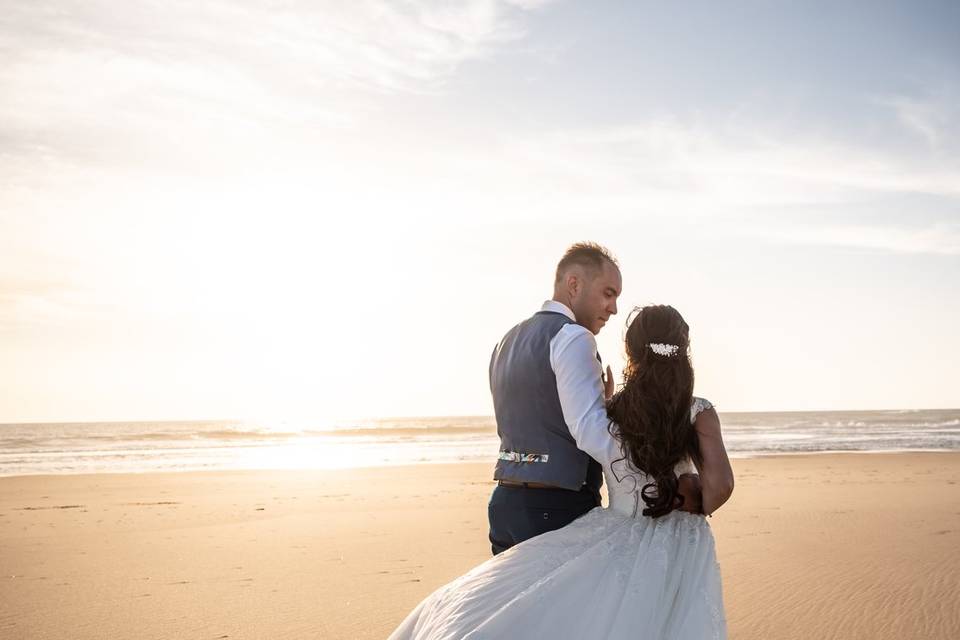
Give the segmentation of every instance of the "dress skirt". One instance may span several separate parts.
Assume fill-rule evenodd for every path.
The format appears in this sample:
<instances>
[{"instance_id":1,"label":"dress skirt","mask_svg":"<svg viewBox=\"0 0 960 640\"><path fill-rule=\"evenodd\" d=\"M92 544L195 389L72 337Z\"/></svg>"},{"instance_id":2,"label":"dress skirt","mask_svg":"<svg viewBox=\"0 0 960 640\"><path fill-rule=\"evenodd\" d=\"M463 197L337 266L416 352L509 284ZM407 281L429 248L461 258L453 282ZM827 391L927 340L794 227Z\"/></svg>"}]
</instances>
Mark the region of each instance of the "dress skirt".
<instances>
[{"instance_id":1,"label":"dress skirt","mask_svg":"<svg viewBox=\"0 0 960 640\"><path fill-rule=\"evenodd\" d=\"M712 532L704 516L675 511L656 519L630 515L608 508L597 507L562 529L545 533L515 546L476 567L427 596L390 635L390 640L478 640L483 639L570 640L579 638L593 640L698 640L727 638L720 575Z\"/></svg>"}]
</instances>

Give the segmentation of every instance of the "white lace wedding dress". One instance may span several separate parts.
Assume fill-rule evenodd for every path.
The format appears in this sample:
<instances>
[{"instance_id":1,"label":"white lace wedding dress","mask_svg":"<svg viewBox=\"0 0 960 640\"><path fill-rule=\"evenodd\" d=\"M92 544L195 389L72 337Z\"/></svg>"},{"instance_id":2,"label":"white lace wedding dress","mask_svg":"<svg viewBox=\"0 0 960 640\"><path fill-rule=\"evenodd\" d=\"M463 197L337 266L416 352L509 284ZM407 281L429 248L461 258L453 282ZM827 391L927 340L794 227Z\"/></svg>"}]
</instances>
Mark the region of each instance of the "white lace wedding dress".
<instances>
[{"instance_id":1,"label":"white lace wedding dress","mask_svg":"<svg viewBox=\"0 0 960 640\"><path fill-rule=\"evenodd\" d=\"M609 495L609 507L597 507L564 528L532 538L488 560L425 598L390 636L389 640L468 640L517 638L522 640L627 639L701 640L727 637L719 568L716 560L714 538L705 517L676 510L656 519L641 515L644 505L639 492L649 479L620 460L619 446L615 441L603 451L588 452L603 464ZM691 412L691 423L699 412L712 405L696 397ZM687 461L677 472L693 470Z\"/></svg>"}]
</instances>

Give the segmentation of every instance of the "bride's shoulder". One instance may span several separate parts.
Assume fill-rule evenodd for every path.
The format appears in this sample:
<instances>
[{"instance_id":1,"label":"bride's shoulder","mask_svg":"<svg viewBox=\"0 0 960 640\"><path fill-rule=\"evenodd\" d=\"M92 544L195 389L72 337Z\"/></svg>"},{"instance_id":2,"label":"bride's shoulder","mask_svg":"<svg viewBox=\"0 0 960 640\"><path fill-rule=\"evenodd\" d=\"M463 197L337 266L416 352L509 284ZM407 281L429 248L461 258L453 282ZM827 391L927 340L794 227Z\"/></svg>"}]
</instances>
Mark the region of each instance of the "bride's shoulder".
<instances>
[{"instance_id":1,"label":"bride's shoulder","mask_svg":"<svg viewBox=\"0 0 960 640\"><path fill-rule=\"evenodd\" d=\"M713 404L708 400L694 395L691 407L690 418L691 423L695 422L698 415L702 412L713 408Z\"/></svg>"}]
</instances>

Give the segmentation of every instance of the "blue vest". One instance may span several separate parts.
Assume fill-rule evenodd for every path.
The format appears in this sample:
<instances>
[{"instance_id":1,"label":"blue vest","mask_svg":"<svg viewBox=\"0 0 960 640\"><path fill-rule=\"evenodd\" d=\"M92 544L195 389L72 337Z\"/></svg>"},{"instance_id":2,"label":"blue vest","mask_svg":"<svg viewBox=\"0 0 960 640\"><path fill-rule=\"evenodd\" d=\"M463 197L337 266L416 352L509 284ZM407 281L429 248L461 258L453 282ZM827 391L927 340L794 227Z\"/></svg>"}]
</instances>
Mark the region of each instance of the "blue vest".
<instances>
[{"instance_id":1,"label":"blue vest","mask_svg":"<svg viewBox=\"0 0 960 640\"><path fill-rule=\"evenodd\" d=\"M538 482L578 491L585 485L598 492L602 482L602 466L577 447L563 417L555 375L550 364L550 342L563 326L572 322L566 315L549 311L541 311L511 329L496 347L491 358L489 374L498 433L501 443L494 478L522 482Z\"/></svg>"}]
</instances>

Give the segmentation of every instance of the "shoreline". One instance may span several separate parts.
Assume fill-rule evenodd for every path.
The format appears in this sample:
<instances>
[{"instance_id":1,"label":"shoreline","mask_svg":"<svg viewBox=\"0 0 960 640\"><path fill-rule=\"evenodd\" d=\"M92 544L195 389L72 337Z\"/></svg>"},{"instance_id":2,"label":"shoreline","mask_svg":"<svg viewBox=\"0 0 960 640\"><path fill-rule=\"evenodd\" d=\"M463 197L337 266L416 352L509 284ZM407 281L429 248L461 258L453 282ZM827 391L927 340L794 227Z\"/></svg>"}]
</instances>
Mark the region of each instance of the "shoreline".
<instances>
[{"instance_id":1,"label":"shoreline","mask_svg":"<svg viewBox=\"0 0 960 640\"><path fill-rule=\"evenodd\" d=\"M360 640L384 638L423 596L491 556L486 536L486 504L493 486L492 463L414 465L327 470L242 470L13 476L0 478L0 595L0 635L22 639L68 637L84 640L136 637L322 638ZM709 520L717 542L730 638L744 640L842 637L846 639L919 637L941 640L960 635L960 451L924 453L782 455L732 460L738 484L730 501Z\"/></svg>"},{"instance_id":2,"label":"shoreline","mask_svg":"<svg viewBox=\"0 0 960 640\"><path fill-rule=\"evenodd\" d=\"M441 466L468 466L489 464L492 470L495 461L471 460L453 461L445 460L436 462L424 461L413 463L405 462L343 467L247 467L206 469L202 468L168 469L149 469L141 471L84 471L80 472L4 474L0 471L0 481L15 478L41 478L105 476L133 476L191 474L250 473L284 473L288 472L311 473L348 473L356 471L378 469L400 469ZM769 453L759 452L727 452L730 460L751 460L831 456L855 456L931 454L936 455L960 454L960 449L884 449L882 450L837 450L782 452Z\"/></svg>"}]
</instances>

